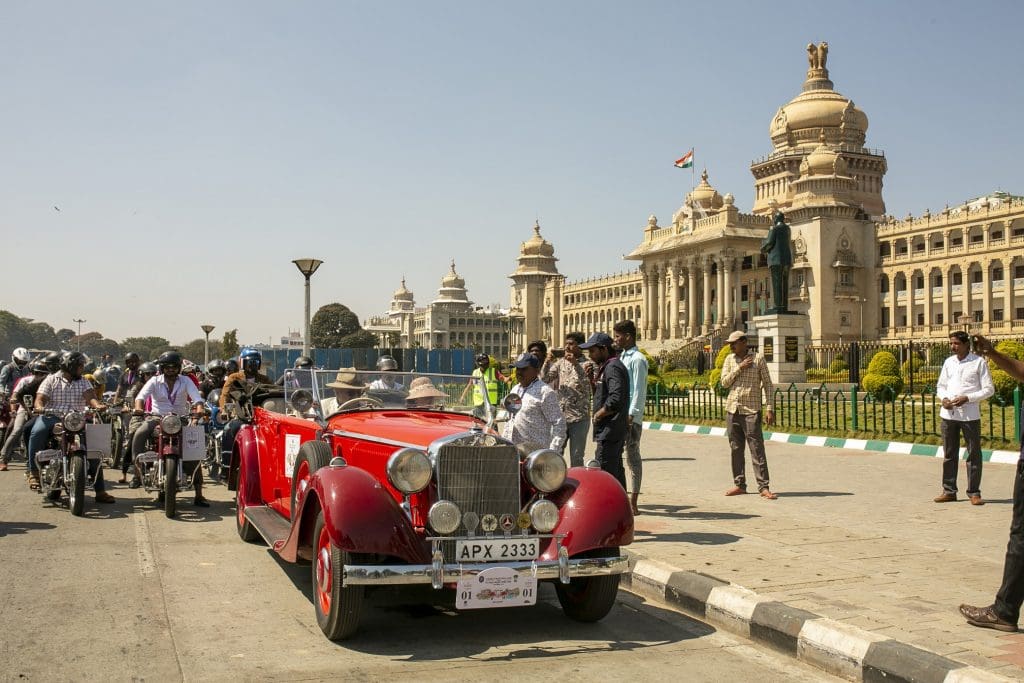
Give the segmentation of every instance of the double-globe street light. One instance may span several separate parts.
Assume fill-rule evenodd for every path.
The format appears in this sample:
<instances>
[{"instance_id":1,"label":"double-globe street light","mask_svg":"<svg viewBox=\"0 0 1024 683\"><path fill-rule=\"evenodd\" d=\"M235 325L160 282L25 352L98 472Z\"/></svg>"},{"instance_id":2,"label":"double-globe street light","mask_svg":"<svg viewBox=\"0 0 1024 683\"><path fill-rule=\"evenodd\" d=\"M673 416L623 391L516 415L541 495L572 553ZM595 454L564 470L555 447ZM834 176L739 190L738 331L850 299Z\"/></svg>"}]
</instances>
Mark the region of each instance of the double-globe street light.
<instances>
[{"instance_id":1,"label":"double-globe street light","mask_svg":"<svg viewBox=\"0 0 1024 683\"><path fill-rule=\"evenodd\" d=\"M209 345L209 336L215 328L215 325L204 324L200 326L205 335L204 354L204 371L208 368L210 360Z\"/></svg>"},{"instance_id":2,"label":"double-globe street light","mask_svg":"<svg viewBox=\"0 0 1024 683\"><path fill-rule=\"evenodd\" d=\"M310 353L310 278L324 261L316 259L297 259L292 261L303 275L305 279L305 303L304 326L303 349L303 355L309 357Z\"/></svg>"}]
</instances>

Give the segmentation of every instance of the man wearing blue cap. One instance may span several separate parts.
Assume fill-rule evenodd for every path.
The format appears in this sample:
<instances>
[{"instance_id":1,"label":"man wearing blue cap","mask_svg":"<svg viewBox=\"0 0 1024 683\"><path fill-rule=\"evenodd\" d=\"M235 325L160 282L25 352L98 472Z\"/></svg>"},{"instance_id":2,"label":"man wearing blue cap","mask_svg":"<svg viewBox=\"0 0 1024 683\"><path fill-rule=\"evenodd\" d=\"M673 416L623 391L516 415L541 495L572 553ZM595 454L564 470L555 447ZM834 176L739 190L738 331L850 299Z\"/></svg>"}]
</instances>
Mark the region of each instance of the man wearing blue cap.
<instances>
[{"instance_id":1,"label":"man wearing blue cap","mask_svg":"<svg viewBox=\"0 0 1024 683\"><path fill-rule=\"evenodd\" d=\"M521 407L505 425L502 436L516 445L525 444L528 449L549 448L559 452L566 437L566 424L558 400L557 393L539 378L541 360L534 354L528 352L520 355L513 363L519 384L511 390L522 399Z\"/></svg>"},{"instance_id":2,"label":"man wearing blue cap","mask_svg":"<svg viewBox=\"0 0 1024 683\"><path fill-rule=\"evenodd\" d=\"M625 490L626 486L622 456L628 427L629 403L629 378L626 368L619 359L611 355L613 340L607 333L599 332L592 335L580 348L588 351L589 358L596 365L593 400L593 431L596 448L595 456L602 469L616 478Z\"/></svg>"}]
</instances>

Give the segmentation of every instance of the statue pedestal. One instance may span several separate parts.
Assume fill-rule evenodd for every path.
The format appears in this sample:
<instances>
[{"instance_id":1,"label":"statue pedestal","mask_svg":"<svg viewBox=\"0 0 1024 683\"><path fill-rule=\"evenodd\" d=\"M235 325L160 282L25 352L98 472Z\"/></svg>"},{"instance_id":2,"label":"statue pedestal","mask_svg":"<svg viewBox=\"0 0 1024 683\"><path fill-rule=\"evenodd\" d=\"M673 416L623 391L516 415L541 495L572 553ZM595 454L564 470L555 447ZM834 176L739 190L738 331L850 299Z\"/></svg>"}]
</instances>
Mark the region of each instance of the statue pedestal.
<instances>
[{"instance_id":1,"label":"statue pedestal","mask_svg":"<svg viewBox=\"0 0 1024 683\"><path fill-rule=\"evenodd\" d=\"M757 331L759 350L764 356L772 379L776 386L784 390L793 382L806 382L805 358L806 352L808 315L799 313L775 313L753 317L753 326Z\"/></svg>"}]
</instances>

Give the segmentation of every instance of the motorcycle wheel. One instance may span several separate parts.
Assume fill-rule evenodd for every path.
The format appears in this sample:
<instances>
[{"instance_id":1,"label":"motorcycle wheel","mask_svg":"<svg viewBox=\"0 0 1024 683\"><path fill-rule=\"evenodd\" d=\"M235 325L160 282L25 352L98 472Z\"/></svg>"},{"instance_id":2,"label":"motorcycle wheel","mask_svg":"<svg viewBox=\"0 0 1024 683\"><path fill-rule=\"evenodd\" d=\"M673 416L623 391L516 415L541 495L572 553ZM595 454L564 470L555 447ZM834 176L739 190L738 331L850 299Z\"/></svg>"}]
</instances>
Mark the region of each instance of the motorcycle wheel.
<instances>
[{"instance_id":1,"label":"motorcycle wheel","mask_svg":"<svg viewBox=\"0 0 1024 683\"><path fill-rule=\"evenodd\" d=\"M83 454L76 454L71 456L69 466L70 477L69 486L69 507L72 515L77 516L82 516L84 512L85 486L86 475L85 460Z\"/></svg>"},{"instance_id":2,"label":"motorcycle wheel","mask_svg":"<svg viewBox=\"0 0 1024 683\"><path fill-rule=\"evenodd\" d=\"M173 456L167 456L164 462L165 471L164 484L164 504L165 516L172 519L176 513L176 500L178 489L178 458Z\"/></svg>"}]
</instances>

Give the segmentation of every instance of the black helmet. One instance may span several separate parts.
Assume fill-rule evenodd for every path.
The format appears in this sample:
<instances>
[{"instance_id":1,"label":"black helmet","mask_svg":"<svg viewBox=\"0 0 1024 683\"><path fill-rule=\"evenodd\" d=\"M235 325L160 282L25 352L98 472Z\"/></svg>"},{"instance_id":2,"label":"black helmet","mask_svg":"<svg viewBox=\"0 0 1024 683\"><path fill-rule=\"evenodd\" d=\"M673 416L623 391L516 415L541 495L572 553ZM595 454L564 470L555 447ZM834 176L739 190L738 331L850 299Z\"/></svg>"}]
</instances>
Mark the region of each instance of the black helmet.
<instances>
[{"instance_id":1,"label":"black helmet","mask_svg":"<svg viewBox=\"0 0 1024 683\"><path fill-rule=\"evenodd\" d=\"M488 355L484 353L479 353L481 354L477 354L475 358L476 362L480 362L487 361L489 362L489 357Z\"/></svg>"},{"instance_id":2,"label":"black helmet","mask_svg":"<svg viewBox=\"0 0 1024 683\"><path fill-rule=\"evenodd\" d=\"M139 366L138 370L141 375L156 375L158 371L157 366L152 362L147 361Z\"/></svg>"},{"instance_id":3,"label":"black helmet","mask_svg":"<svg viewBox=\"0 0 1024 683\"><path fill-rule=\"evenodd\" d=\"M140 357L137 353L133 352L127 352L124 358L124 361L126 364L132 362L140 362Z\"/></svg>"},{"instance_id":4,"label":"black helmet","mask_svg":"<svg viewBox=\"0 0 1024 683\"><path fill-rule=\"evenodd\" d=\"M45 361L41 359L34 361L30 364L30 369L32 373L37 374L48 374L50 370L49 369Z\"/></svg>"},{"instance_id":5,"label":"black helmet","mask_svg":"<svg viewBox=\"0 0 1024 683\"><path fill-rule=\"evenodd\" d=\"M182 358L180 354L171 350L160 355L155 364L162 370L166 366L175 366L180 370L182 363Z\"/></svg>"},{"instance_id":6,"label":"black helmet","mask_svg":"<svg viewBox=\"0 0 1024 683\"><path fill-rule=\"evenodd\" d=\"M294 364L294 368L301 369L311 369L313 365L313 359L307 356L301 355L295 360Z\"/></svg>"},{"instance_id":7,"label":"black helmet","mask_svg":"<svg viewBox=\"0 0 1024 683\"><path fill-rule=\"evenodd\" d=\"M82 372L89 361L86 355L78 351L68 353L61 358L60 363L60 369L74 376L81 376Z\"/></svg>"},{"instance_id":8,"label":"black helmet","mask_svg":"<svg viewBox=\"0 0 1024 683\"><path fill-rule=\"evenodd\" d=\"M54 351L49 353L42 359L49 371L50 372L55 372L60 369L60 363L63 355L59 352Z\"/></svg>"},{"instance_id":9,"label":"black helmet","mask_svg":"<svg viewBox=\"0 0 1024 683\"><path fill-rule=\"evenodd\" d=\"M376 361L376 369L379 371L398 371L398 365L395 359L389 355L383 355Z\"/></svg>"},{"instance_id":10,"label":"black helmet","mask_svg":"<svg viewBox=\"0 0 1024 683\"><path fill-rule=\"evenodd\" d=\"M224 361L219 359L213 359L207 366L206 370L207 374L216 375L224 375L226 371L226 365Z\"/></svg>"},{"instance_id":11,"label":"black helmet","mask_svg":"<svg viewBox=\"0 0 1024 683\"><path fill-rule=\"evenodd\" d=\"M227 374L233 374L239 372L239 366L237 360L233 359L228 359L230 360L225 361L225 369Z\"/></svg>"},{"instance_id":12,"label":"black helmet","mask_svg":"<svg viewBox=\"0 0 1024 683\"><path fill-rule=\"evenodd\" d=\"M210 391L207 395L206 399L208 403L214 404L219 403L220 397L222 392L222 388L217 388Z\"/></svg>"}]
</instances>

